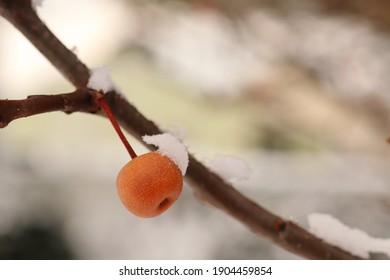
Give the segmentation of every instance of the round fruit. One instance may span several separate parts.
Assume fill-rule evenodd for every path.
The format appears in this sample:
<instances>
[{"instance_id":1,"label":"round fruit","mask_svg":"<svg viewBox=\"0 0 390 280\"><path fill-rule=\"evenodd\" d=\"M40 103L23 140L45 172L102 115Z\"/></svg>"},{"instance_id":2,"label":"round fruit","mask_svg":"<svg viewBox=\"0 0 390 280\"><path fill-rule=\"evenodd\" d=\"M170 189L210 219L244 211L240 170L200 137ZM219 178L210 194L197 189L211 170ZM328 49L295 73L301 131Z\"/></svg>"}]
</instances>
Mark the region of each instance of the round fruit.
<instances>
[{"instance_id":1,"label":"round fruit","mask_svg":"<svg viewBox=\"0 0 390 280\"><path fill-rule=\"evenodd\" d=\"M162 213L170 207L177 199L182 191L183 179L181 172L178 166L168 157L155 152L151 152L136 157L126 164L119 173L117 179L117 188L120 199L128 210L137 216L147 218L156 216Z\"/></svg>"}]
</instances>

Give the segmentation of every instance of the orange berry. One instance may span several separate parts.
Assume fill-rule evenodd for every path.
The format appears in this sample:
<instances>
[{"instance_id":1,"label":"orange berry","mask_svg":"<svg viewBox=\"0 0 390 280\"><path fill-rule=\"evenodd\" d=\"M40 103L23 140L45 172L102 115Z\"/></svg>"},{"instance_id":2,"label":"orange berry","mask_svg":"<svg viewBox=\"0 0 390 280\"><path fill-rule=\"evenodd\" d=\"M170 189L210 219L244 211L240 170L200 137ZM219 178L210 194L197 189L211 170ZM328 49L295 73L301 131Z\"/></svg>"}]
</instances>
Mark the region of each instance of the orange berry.
<instances>
[{"instance_id":1,"label":"orange berry","mask_svg":"<svg viewBox=\"0 0 390 280\"><path fill-rule=\"evenodd\" d=\"M117 179L117 188L120 199L127 209L135 215L141 217L147 218L156 216L162 213L170 207L176 200L182 191L183 179L181 172L178 166L168 157L155 152L151 152L136 157L126 164L119 173Z\"/></svg>"}]
</instances>

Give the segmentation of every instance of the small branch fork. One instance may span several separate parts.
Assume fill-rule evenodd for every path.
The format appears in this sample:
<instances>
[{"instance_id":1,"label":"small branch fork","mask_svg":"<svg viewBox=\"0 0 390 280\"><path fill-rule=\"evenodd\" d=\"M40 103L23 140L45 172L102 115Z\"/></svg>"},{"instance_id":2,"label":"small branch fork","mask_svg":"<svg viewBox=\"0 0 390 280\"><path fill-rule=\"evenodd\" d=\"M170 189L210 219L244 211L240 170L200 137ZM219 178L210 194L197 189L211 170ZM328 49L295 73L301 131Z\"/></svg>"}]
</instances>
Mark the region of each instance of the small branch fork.
<instances>
[{"instance_id":1,"label":"small branch fork","mask_svg":"<svg viewBox=\"0 0 390 280\"><path fill-rule=\"evenodd\" d=\"M23 100L0 100L0 128L4 128L13 120L38 114L55 111L62 111L66 113L81 112L102 114L97 103L99 93L86 88L89 77L89 69L69 50L65 47L38 17L31 5L30 0L0 0L0 14L24 34L40 51L77 89L70 93L54 95L35 95ZM198 198L211 204L227 213L238 220L259 236L266 238L281 247L301 257L313 259L358 259L360 258L318 238L299 226L270 212L244 196L190 155L190 162L186 177ZM161 133L158 127L151 121L147 119L121 95L115 92L105 93L105 98L116 118L124 129L140 140L142 135L149 135Z\"/></svg>"}]
</instances>

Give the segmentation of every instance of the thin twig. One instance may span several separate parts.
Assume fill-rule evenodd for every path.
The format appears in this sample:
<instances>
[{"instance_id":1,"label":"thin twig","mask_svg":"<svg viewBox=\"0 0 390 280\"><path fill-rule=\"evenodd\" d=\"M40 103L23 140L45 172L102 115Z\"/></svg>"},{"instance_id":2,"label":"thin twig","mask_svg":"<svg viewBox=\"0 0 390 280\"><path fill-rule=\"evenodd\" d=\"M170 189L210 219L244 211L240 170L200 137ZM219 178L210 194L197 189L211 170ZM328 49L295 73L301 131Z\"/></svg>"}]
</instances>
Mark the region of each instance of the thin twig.
<instances>
[{"instance_id":1,"label":"thin twig","mask_svg":"<svg viewBox=\"0 0 390 280\"><path fill-rule=\"evenodd\" d=\"M198 198L211 204L231 215L245 225L255 233L270 240L277 245L293 253L306 258L315 259L360 259L352 254L321 240L297 225L270 212L244 196L190 155L190 162L186 177ZM30 0L0 0L0 13L19 29L77 88L86 86L89 75L89 70L76 56L65 48L57 38L52 38L52 34L36 15L34 10L26 3ZM111 92L106 94L107 101L110 105L115 116L124 128L140 140L142 135L161 133L160 129L151 121L147 119L132 105L116 92ZM52 96L36 96L34 101L40 104L40 109L31 111L29 115L52 111L55 107L58 111L72 112L76 111L89 112L85 108L92 108L92 113L96 107L96 100L92 98L70 104L56 103ZM28 112L21 115L15 110L5 110L0 105L0 115L3 122L21 117L27 116ZM28 102L20 100L12 102L14 108L18 108L18 103ZM12 101L1 100L0 104L4 103ZM89 107L83 102L90 102ZM51 102L57 104L52 106ZM27 106L25 110L29 110Z\"/></svg>"}]
</instances>

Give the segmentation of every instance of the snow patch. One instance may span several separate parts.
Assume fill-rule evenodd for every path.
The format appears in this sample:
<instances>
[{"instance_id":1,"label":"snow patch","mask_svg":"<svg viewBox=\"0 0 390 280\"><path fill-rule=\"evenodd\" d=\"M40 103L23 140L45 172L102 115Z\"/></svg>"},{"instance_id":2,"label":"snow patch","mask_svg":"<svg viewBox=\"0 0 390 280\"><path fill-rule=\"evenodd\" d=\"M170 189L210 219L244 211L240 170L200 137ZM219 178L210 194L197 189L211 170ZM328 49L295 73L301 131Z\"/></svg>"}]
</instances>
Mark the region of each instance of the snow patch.
<instances>
[{"instance_id":1,"label":"snow patch","mask_svg":"<svg viewBox=\"0 0 390 280\"><path fill-rule=\"evenodd\" d=\"M248 164L243 160L237 157L233 156L219 155L215 155L214 157L208 160L206 164L211 170L224 179L228 181L237 180L235 179L241 180L245 180L249 179L251 172L252 172Z\"/></svg>"},{"instance_id":2,"label":"snow patch","mask_svg":"<svg viewBox=\"0 0 390 280\"><path fill-rule=\"evenodd\" d=\"M162 133L164 134L152 135L146 135L141 138L148 144L153 145L158 147L157 152L165 156L167 156L174 161L181 171L182 175L184 176L186 172L188 165L189 159L187 151L184 145L176 138L172 134L168 133Z\"/></svg>"},{"instance_id":3,"label":"snow patch","mask_svg":"<svg viewBox=\"0 0 390 280\"><path fill-rule=\"evenodd\" d=\"M370 253L383 253L390 257L390 239L375 238L370 236L365 232L359 229L349 227L330 215L317 213L314 213L308 216L308 220L310 231L318 237L351 253L364 258L369 258Z\"/></svg>"},{"instance_id":4,"label":"snow patch","mask_svg":"<svg viewBox=\"0 0 390 280\"><path fill-rule=\"evenodd\" d=\"M180 124L176 123L172 124L163 131L165 131L172 134L174 136L179 140L182 142L186 137L187 132L185 128L185 127Z\"/></svg>"},{"instance_id":5,"label":"snow patch","mask_svg":"<svg viewBox=\"0 0 390 280\"><path fill-rule=\"evenodd\" d=\"M114 90L116 90L116 85L115 87L113 80L112 82L110 71L108 67L102 67L100 68L91 69L90 72L90 77L88 82L87 87L97 91L102 91L105 93Z\"/></svg>"}]
</instances>

